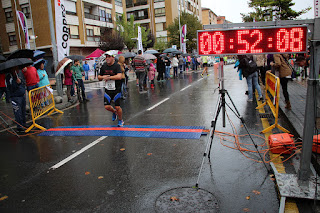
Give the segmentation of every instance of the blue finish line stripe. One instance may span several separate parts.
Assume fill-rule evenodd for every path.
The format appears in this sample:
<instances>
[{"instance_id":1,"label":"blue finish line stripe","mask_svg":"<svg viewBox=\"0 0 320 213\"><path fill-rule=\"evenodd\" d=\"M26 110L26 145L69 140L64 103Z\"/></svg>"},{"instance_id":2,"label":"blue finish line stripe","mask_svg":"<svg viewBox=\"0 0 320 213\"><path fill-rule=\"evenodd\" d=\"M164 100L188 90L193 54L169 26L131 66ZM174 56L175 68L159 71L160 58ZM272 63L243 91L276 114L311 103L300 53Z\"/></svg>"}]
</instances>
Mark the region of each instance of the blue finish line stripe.
<instances>
[{"instance_id":1,"label":"blue finish line stripe","mask_svg":"<svg viewBox=\"0 0 320 213\"><path fill-rule=\"evenodd\" d=\"M105 136L128 137L132 137L155 138L169 138L192 139L199 139L203 131L204 127L196 126L197 127L179 126L127 126L123 127L109 126L70 126L66 127L62 127L52 128L38 135L41 136Z\"/></svg>"}]
</instances>

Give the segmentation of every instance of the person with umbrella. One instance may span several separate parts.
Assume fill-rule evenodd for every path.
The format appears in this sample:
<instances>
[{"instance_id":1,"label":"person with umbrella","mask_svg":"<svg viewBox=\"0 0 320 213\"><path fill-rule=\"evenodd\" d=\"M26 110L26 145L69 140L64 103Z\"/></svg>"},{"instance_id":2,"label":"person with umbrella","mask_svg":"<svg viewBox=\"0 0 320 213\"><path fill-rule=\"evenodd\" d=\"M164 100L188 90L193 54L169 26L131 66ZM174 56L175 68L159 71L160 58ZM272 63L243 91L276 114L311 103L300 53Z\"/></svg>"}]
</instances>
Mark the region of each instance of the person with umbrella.
<instances>
[{"instance_id":1,"label":"person with umbrella","mask_svg":"<svg viewBox=\"0 0 320 213\"><path fill-rule=\"evenodd\" d=\"M37 70L34 66L30 65L31 66L25 67L22 70L22 72L24 76L25 77L27 90L28 92L33 89L38 88L39 85L38 84L40 80Z\"/></svg>"},{"instance_id":2,"label":"person with umbrella","mask_svg":"<svg viewBox=\"0 0 320 213\"><path fill-rule=\"evenodd\" d=\"M77 59L74 60L74 64L71 68L71 69L73 73L73 78L76 84L77 88L77 94L79 102L85 102L90 100L86 98L85 92L85 88L84 83L82 77L83 68L80 65L80 61ZM82 99L81 100L80 92L80 88L81 90Z\"/></svg>"},{"instance_id":3,"label":"person with umbrella","mask_svg":"<svg viewBox=\"0 0 320 213\"><path fill-rule=\"evenodd\" d=\"M20 71L18 66L14 67L13 66L8 74L7 73L6 80L6 84L9 92L15 118L15 119L17 123L17 131L20 132L24 132L23 128L27 127L26 126L26 95L25 97L26 91L26 87L25 81L24 74Z\"/></svg>"},{"instance_id":4,"label":"person with umbrella","mask_svg":"<svg viewBox=\"0 0 320 213\"><path fill-rule=\"evenodd\" d=\"M121 83L122 75L122 74L120 66L118 63L115 63L115 59L113 54L111 54L113 53L109 51L105 53L106 59L105 57L106 61L100 69L100 73L98 76L98 80L102 82L102 80L106 82L105 88L104 101L105 109L113 113L112 120L115 121L118 117L118 126L121 127L125 124L124 123L122 116L122 108L120 107L121 87L122 81ZM115 109L111 105L111 101L114 100L115 105Z\"/></svg>"},{"instance_id":5,"label":"person with umbrella","mask_svg":"<svg viewBox=\"0 0 320 213\"><path fill-rule=\"evenodd\" d=\"M138 52L138 55L134 58L132 62L132 66L134 69L136 73L139 80L139 92L142 93L147 91L143 91L143 85L146 74L146 69L147 65L146 61L142 55L142 51L140 49Z\"/></svg>"}]
</instances>

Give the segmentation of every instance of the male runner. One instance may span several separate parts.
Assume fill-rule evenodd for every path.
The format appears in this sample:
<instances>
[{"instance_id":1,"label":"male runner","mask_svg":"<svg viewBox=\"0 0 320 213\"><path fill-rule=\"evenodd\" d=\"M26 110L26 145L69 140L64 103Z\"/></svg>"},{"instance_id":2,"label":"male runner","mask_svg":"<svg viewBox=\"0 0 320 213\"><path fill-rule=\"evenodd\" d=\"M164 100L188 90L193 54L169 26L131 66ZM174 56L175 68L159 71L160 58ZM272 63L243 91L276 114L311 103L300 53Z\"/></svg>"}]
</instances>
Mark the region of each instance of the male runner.
<instances>
[{"instance_id":1,"label":"male runner","mask_svg":"<svg viewBox=\"0 0 320 213\"><path fill-rule=\"evenodd\" d=\"M102 66L100 69L100 73L98 76L99 81L100 81L104 80L106 84L105 83L105 88L104 101L105 109L113 113L112 120L114 121L118 118L118 126L121 127L125 124L122 118L122 108L120 107L121 87L122 81L121 83L122 75L122 74L119 63L115 63L114 55L109 51L105 53L106 57L106 61ZM111 101L114 100L115 105L115 109L111 105Z\"/></svg>"}]
</instances>

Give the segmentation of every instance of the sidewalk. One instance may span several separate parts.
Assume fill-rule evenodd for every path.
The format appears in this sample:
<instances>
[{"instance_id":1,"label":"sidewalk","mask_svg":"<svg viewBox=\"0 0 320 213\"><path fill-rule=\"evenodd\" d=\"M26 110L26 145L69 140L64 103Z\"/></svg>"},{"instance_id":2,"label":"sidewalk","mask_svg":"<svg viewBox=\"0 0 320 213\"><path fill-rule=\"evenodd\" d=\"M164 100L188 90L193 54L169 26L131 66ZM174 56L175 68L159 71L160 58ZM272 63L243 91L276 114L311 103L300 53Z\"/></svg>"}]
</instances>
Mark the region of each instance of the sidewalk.
<instances>
[{"instance_id":1,"label":"sidewalk","mask_svg":"<svg viewBox=\"0 0 320 213\"><path fill-rule=\"evenodd\" d=\"M304 123L305 112L307 93L307 79L302 80L300 79L296 79L298 80L288 82L288 91L290 99L290 101L292 109L290 110L286 109L285 106L285 102L283 94L281 89L279 107L280 110L285 116L288 120L291 125L296 132L297 136L298 136L303 139ZM316 154L312 153L312 158L311 160L314 167L318 174L320 174L320 157L316 158Z\"/></svg>"}]
</instances>

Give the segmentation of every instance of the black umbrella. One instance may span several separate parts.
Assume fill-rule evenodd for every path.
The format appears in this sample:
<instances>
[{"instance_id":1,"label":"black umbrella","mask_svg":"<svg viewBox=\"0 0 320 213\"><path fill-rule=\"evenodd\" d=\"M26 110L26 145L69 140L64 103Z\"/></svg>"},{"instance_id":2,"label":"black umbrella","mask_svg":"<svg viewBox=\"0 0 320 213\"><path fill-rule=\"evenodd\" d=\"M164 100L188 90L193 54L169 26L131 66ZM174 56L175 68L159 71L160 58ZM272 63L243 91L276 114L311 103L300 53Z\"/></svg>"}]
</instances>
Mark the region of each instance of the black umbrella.
<instances>
[{"instance_id":1,"label":"black umbrella","mask_svg":"<svg viewBox=\"0 0 320 213\"><path fill-rule=\"evenodd\" d=\"M2 55L0 55L0 62L2 62L6 61L6 58Z\"/></svg>"},{"instance_id":2,"label":"black umbrella","mask_svg":"<svg viewBox=\"0 0 320 213\"><path fill-rule=\"evenodd\" d=\"M21 50L17 50L11 53L7 58L7 60L17 58L28 58L33 59L33 54L34 54L33 50L27 49L19 49Z\"/></svg>"},{"instance_id":3,"label":"black umbrella","mask_svg":"<svg viewBox=\"0 0 320 213\"><path fill-rule=\"evenodd\" d=\"M167 49L166 49L162 52L165 53L172 53L178 50L174 48L169 48Z\"/></svg>"},{"instance_id":4,"label":"black umbrella","mask_svg":"<svg viewBox=\"0 0 320 213\"><path fill-rule=\"evenodd\" d=\"M184 52L177 50L176 50L171 53L175 54L182 54Z\"/></svg>"},{"instance_id":5,"label":"black umbrella","mask_svg":"<svg viewBox=\"0 0 320 213\"><path fill-rule=\"evenodd\" d=\"M66 57L72 60L77 60L75 59L80 60L85 60L85 56L77 55L71 55Z\"/></svg>"},{"instance_id":6,"label":"black umbrella","mask_svg":"<svg viewBox=\"0 0 320 213\"><path fill-rule=\"evenodd\" d=\"M2 63L0 63L0 73L5 73L10 72L12 67L14 67L18 66L20 69L33 64L33 61L30 60L26 58L12 58L14 59L10 59Z\"/></svg>"}]
</instances>

